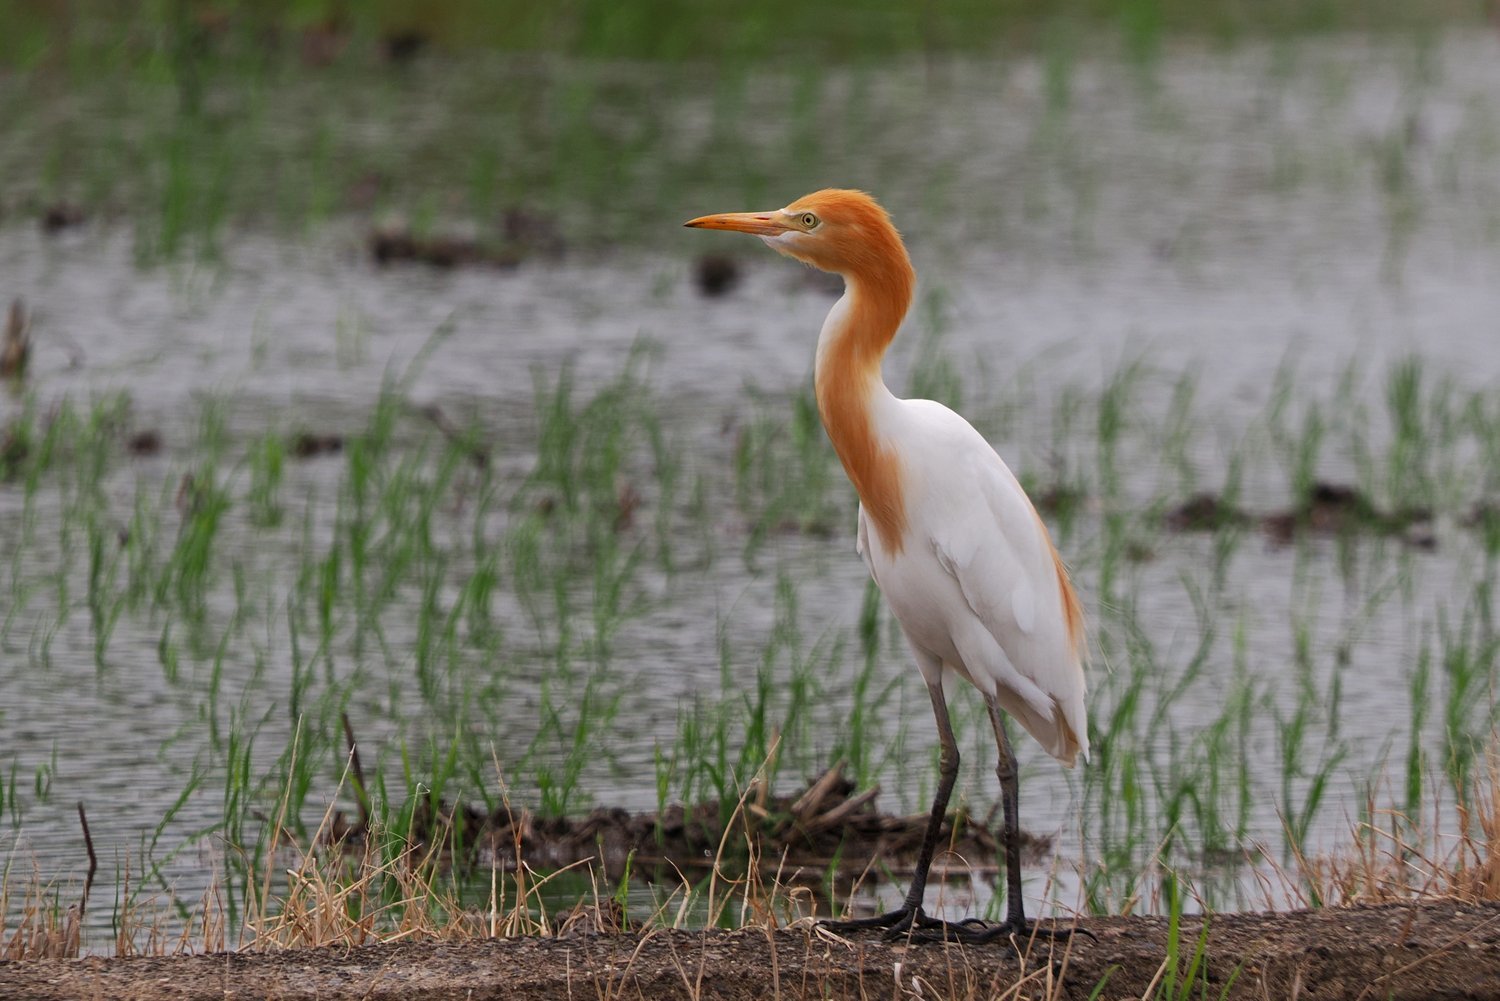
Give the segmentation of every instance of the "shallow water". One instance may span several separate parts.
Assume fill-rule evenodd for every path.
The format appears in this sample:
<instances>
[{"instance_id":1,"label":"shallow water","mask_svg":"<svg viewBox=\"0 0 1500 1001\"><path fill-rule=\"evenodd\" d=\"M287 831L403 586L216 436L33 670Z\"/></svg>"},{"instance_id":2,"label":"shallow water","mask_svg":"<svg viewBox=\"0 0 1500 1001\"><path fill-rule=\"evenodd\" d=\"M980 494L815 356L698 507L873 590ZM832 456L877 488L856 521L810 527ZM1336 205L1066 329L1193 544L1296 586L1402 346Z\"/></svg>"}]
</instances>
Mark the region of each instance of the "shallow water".
<instances>
[{"instance_id":1,"label":"shallow water","mask_svg":"<svg viewBox=\"0 0 1500 1001\"><path fill-rule=\"evenodd\" d=\"M1169 53L1145 82L1137 69L1102 59L1078 64L1066 112L1047 111L1042 65L975 60L897 69L864 99L916 129L817 170L789 169L775 202L818 184L879 181L923 275L918 308L887 370L894 387L907 386L919 352L936 343L957 362L966 402L1015 469L1043 478L1056 454L1091 456L1093 428L1051 440L1067 386L1095 395L1124 364L1145 358L1148 411L1182 372L1195 372L1202 425L1189 454L1203 487L1221 485L1227 452L1265 412L1279 368L1291 363L1301 395L1328 396L1354 362L1358 399L1378 401L1387 369L1408 355L1467 393L1500 385L1500 46L1493 35L1423 43L1343 41ZM522 476L534 459L533 377L572 364L582 397L616 377L643 339L659 418L720 505L708 524L718 547L669 576L647 566L633 583L646 608L620 624L612 660L621 709L582 776L580 801L654 809L654 751L673 742L680 708L720 685L720 624L748 677L775 621L776 569L793 579L803 643L853 633L865 586L848 517L831 538L774 536L752 572L738 556L746 528L731 502L734 437L753 412L747 386L783 400L804 387L817 328L832 300L825 286L758 247L674 226L703 212L770 205L676 204L664 196L640 248L587 250L505 271L374 267L360 252L360 223L339 223L295 243L252 233L231 238L223 263L136 268L129 233L98 226L48 239L26 224L0 228L0 292L23 295L36 313L31 389L43 410L62 398L126 392L133 427L160 429L164 453L119 463L105 480L111 508L124 523L138 490L165 498L192 462L206 398L222 407L230 458L267 430L360 431L384 383L445 330L407 394L493 436L499 469ZM59 595L62 514L39 506L25 546L17 488L0 485L0 533L12 601L25 600L0 637L0 772L14 765L25 810L9 839L13 865L36 863L45 880L77 880L84 863L73 803L84 801L106 874L167 854L222 816L222 764L202 749L207 716L224 726L232 706L256 721L259 768L290 742L285 602L300 560L304 505L314 546L328 544L343 457L290 462L284 488L291 526L272 534L220 536L221 564L241 567L258 617L223 653L225 687L213 707L202 700L210 656L168 681L158 660L163 623L151 614L120 619L100 670L81 585ZM1410 669L1440 615L1456 616L1484 566L1468 533L1445 520L1432 555L1370 540L1356 546L1354 576L1341 573L1332 542L1303 551L1250 541L1231 560L1217 610L1225 626L1200 684L1169 710L1181 733L1217 714L1237 657L1270 693L1247 748L1259 795L1248 840L1278 842L1276 713L1293 710L1294 618L1306 613L1317 664L1346 640L1352 666L1342 677L1345 756L1312 832L1316 841L1337 844L1364 797L1359 784L1403 751ZM1129 592L1163 663L1182 664L1199 641L1200 621L1183 581L1211 560L1210 540L1162 537L1129 575ZM905 677L889 710L886 808L920 810L934 775L925 695L888 635L881 677ZM1058 838L1060 901L1075 904L1080 783L1023 740L1023 823ZM374 668L349 707L361 739L395 762L399 744L441 730ZM1122 448L1126 496L1147 507L1166 478L1149 432ZM745 280L725 298L702 297L690 279L694 254L739 253ZM1092 608L1098 603L1099 511L1090 511L1064 544ZM165 866L164 887L193 902L208 880L216 854L197 841ZM1259 510L1287 503L1289 478L1263 453L1244 484L1242 502ZM988 805L994 778L977 726L965 726L965 795ZM502 587L494 606L518 661L540 643L519 600ZM519 718L536 717L542 682L523 669L507 694ZM857 655L845 653L819 714L836 721ZM488 735L502 764L526 753L524 728ZM146 849L199 761L208 777ZM1350 457L1329 449L1319 474L1337 481L1357 474ZM392 648L410 644L414 618L395 612L386 628ZM234 615L233 589L215 588L209 621ZM1387 580L1405 594L1369 614L1364 603ZM338 767L327 762L314 802L333 796ZM47 798L27 789L41 765L53 768ZM684 121L702 111L698 97L682 97ZM1377 445L1391 434L1383 422L1366 429ZM22 406L7 396L0 425Z\"/></svg>"}]
</instances>

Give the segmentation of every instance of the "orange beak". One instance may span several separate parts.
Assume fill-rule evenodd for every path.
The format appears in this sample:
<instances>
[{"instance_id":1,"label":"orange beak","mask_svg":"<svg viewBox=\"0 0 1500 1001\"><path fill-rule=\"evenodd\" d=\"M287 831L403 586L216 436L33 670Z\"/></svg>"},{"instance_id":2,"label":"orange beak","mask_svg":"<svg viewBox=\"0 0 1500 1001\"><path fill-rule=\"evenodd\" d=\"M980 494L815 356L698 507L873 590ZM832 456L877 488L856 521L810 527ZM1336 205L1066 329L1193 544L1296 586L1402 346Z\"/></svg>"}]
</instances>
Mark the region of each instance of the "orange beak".
<instances>
[{"instance_id":1,"label":"orange beak","mask_svg":"<svg viewBox=\"0 0 1500 1001\"><path fill-rule=\"evenodd\" d=\"M744 212L742 213L727 213L703 216L684 223L686 227L735 231L761 236L777 236L792 229L777 212Z\"/></svg>"}]
</instances>

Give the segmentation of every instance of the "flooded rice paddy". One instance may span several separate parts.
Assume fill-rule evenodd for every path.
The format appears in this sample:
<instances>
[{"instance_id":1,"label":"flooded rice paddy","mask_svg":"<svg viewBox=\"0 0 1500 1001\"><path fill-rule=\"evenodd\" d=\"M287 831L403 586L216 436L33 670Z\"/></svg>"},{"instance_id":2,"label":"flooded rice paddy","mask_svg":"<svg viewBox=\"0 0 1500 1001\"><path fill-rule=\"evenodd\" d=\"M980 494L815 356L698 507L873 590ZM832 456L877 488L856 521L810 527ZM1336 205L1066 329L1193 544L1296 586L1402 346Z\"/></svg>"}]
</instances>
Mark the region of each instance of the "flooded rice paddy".
<instances>
[{"instance_id":1,"label":"flooded rice paddy","mask_svg":"<svg viewBox=\"0 0 1500 1001\"><path fill-rule=\"evenodd\" d=\"M788 789L843 758L890 810L921 812L937 772L927 699L853 549L854 500L808 406L812 343L833 297L826 282L756 246L678 228L702 212L773 207L824 183L869 186L895 213L922 277L917 304L886 368L894 389L952 402L985 432L1044 507L1092 618L1094 762L1068 774L1022 739L1022 825L1053 840L1056 862L1028 869L1030 907L1154 907L1158 867L1180 870L1215 908L1290 902L1305 890L1266 874L1293 855L1345 848L1371 805L1429 815L1480 772L1496 713L1500 460L1500 40L1459 34L1415 42L1342 39L1169 49L1148 69L1113 59L912 62L879 77L834 69L815 92L806 127L856 117L814 163L771 138L741 166L704 151L726 127L723 110L689 91L675 98L661 148L718 179L676 187L643 166L602 214L611 238L592 243L583 213L559 208L569 248L506 268L375 264L363 216L339 216L296 238L247 227L220 235L221 256L141 265L139 230L98 219L53 235L17 218L0 227L0 295L25 297L35 346L27 378L0 400L0 821L11 874L76 888L86 864L75 804L84 803L101 863L90 934L110 941L111 901L150 900L175 922L214 884L239 902L259 884L267 826L284 804L305 839L333 800L350 811L342 715L357 733L373 793L396 827L419 795L572 814L603 804L640 812L734 793L773 752L772 781ZM983 816L996 795L980 705L960 696L961 796ZM1427 515L1393 533L1362 515L1315 527L1297 514L1319 483L1351 487L1365 505ZM1169 531L1167 513L1205 491L1259 516L1290 515L1290 537L1231 520L1203 533ZM798 77L767 73L746 82L731 127L754 131L796 94ZM730 254L741 277L723 296L700 292L693 263L704 254ZM983 879L932 890L962 915L991 906ZM900 894L877 880L863 901Z\"/></svg>"}]
</instances>

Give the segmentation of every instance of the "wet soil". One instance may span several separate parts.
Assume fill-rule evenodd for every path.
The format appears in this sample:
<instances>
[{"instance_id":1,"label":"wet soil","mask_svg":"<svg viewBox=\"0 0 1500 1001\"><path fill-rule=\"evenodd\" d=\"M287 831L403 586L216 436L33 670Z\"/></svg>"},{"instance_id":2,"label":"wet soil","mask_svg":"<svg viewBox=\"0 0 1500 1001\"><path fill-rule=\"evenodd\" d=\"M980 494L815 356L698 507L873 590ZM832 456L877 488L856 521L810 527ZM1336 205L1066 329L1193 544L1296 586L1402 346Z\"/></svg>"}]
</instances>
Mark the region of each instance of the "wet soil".
<instances>
[{"instance_id":1,"label":"wet soil","mask_svg":"<svg viewBox=\"0 0 1500 1001\"><path fill-rule=\"evenodd\" d=\"M1057 946L1049 966L1047 946L1037 942L1023 961L1005 944L970 947L890 944L873 934L840 939L806 926L776 931L665 931L635 935L593 935L477 941L406 943L282 952L0 963L0 996L14 999L115 998L148 1001L242 998L492 999L653 998L987 998L991 997L1128 998L1150 997L1167 951L1169 924L1163 917L1109 917L1080 922L1097 940L1079 937L1071 947ZM1265 914L1216 915L1209 921L1205 986L1195 986L1190 994L1232 998L1373 999L1475 999L1500 997L1500 906L1442 902ZM1189 956L1201 928L1201 919L1187 918L1179 933ZM1022 978L1030 978L1015 995L1005 993Z\"/></svg>"}]
</instances>

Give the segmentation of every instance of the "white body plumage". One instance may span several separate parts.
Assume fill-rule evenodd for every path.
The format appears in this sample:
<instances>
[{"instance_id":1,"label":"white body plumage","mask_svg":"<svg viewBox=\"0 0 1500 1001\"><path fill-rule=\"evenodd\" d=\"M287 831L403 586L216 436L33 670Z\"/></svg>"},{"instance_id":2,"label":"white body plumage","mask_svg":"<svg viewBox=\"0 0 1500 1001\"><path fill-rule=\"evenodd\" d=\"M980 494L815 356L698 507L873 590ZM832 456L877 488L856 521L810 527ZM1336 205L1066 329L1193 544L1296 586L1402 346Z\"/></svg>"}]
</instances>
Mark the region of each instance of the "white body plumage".
<instances>
[{"instance_id":1,"label":"white body plumage","mask_svg":"<svg viewBox=\"0 0 1500 1001\"><path fill-rule=\"evenodd\" d=\"M894 554L870 526L861 505L857 547L903 630L926 680L933 681L942 669L950 670L997 700L1053 757L1071 767L1077 755L1088 756L1084 671L1068 624L1054 553L1033 507L1009 468L979 433L957 413L934 401L897 399L881 386L871 395L871 412L876 436L900 459L907 522L904 546Z\"/></svg>"}]
</instances>

